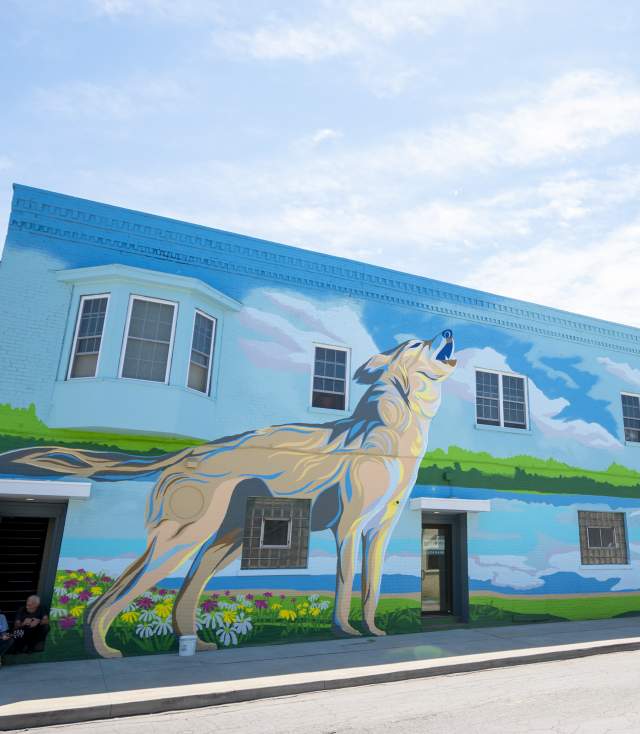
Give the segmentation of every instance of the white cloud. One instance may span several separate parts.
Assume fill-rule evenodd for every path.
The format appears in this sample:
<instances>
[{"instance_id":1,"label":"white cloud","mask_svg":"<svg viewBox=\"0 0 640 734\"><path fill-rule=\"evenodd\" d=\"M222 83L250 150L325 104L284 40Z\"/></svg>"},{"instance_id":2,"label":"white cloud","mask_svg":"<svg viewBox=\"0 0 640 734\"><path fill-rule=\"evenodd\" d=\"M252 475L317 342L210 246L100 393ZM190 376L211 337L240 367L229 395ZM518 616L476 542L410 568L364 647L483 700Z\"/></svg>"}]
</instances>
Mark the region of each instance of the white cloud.
<instances>
[{"instance_id":1,"label":"white cloud","mask_svg":"<svg viewBox=\"0 0 640 734\"><path fill-rule=\"evenodd\" d=\"M598 423L585 421L580 419L566 419L558 417L570 403L564 398L548 398L530 377L528 383L529 411L531 420L536 430L551 440L564 439L578 443L591 448L615 451L623 449L621 443ZM475 368L482 368L505 372L513 372L505 356L489 347L480 349L474 348L464 349L456 353L458 367L447 383L448 389L467 402L475 402Z\"/></svg>"}]
</instances>

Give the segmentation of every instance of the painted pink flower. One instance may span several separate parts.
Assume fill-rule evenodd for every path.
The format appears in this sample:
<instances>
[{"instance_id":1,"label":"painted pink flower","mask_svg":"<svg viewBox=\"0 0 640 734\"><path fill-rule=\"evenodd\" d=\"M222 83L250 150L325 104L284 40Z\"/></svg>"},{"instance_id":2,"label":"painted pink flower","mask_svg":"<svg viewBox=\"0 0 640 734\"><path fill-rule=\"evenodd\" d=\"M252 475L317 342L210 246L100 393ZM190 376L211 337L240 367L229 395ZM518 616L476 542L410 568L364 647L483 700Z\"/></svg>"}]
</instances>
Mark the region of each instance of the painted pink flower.
<instances>
[{"instance_id":1,"label":"painted pink flower","mask_svg":"<svg viewBox=\"0 0 640 734\"><path fill-rule=\"evenodd\" d=\"M265 593L264 591L264 596L267 598L271 598L273 596L272 592L266 591Z\"/></svg>"},{"instance_id":2,"label":"painted pink flower","mask_svg":"<svg viewBox=\"0 0 640 734\"><path fill-rule=\"evenodd\" d=\"M91 597L91 592L86 590L85 590L78 594L78 597L80 601L88 601Z\"/></svg>"},{"instance_id":3,"label":"painted pink flower","mask_svg":"<svg viewBox=\"0 0 640 734\"><path fill-rule=\"evenodd\" d=\"M259 599L255 601L255 607L258 609L266 609L268 605L266 600L260 599Z\"/></svg>"},{"instance_id":4,"label":"painted pink flower","mask_svg":"<svg viewBox=\"0 0 640 734\"><path fill-rule=\"evenodd\" d=\"M165 589L160 589L158 592L159 595L162 596L166 596L169 592Z\"/></svg>"},{"instance_id":5,"label":"painted pink flower","mask_svg":"<svg viewBox=\"0 0 640 734\"><path fill-rule=\"evenodd\" d=\"M280 598L281 600L285 600L286 599L286 595L282 594L280 594ZM266 597L266 594L265 595Z\"/></svg>"},{"instance_id":6,"label":"painted pink flower","mask_svg":"<svg viewBox=\"0 0 640 734\"><path fill-rule=\"evenodd\" d=\"M231 592L229 591L231 590L226 590L224 594L225 596L229 596Z\"/></svg>"},{"instance_id":7,"label":"painted pink flower","mask_svg":"<svg viewBox=\"0 0 640 734\"><path fill-rule=\"evenodd\" d=\"M202 603L201 607L204 612L210 612L218 608L218 602L213 599L207 599Z\"/></svg>"},{"instance_id":8,"label":"painted pink flower","mask_svg":"<svg viewBox=\"0 0 640 734\"><path fill-rule=\"evenodd\" d=\"M76 579L66 579L68 580L64 581L63 586L68 589L72 588L78 585L78 580Z\"/></svg>"},{"instance_id":9,"label":"painted pink flower","mask_svg":"<svg viewBox=\"0 0 640 734\"><path fill-rule=\"evenodd\" d=\"M60 619L59 624L62 629L69 629L75 626L76 622L76 618L69 616Z\"/></svg>"},{"instance_id":10,"label":"painted pink flower","mask_svg":"<svg viewBox=\"0 0 640 734\"><path fill-rule=\"evenodd\" d=\"M254 595L250 593L246 595L246 599L250 601L254 599Z\"/></svg>"},{"instance_id":11,"label":"painted pink flower","mask_svg":"<svg viewBox=\"0 0 640 734\"><path fill-rule=\"evenodd\" d=\"M112 577L111 577L107 575L103 575L101 580L102 580L103 583L112 583L113 580Z\"/></svg>"},{"instance_id":12,"label":"painted pink flower","mask_svg":"<svg viewBox=\"0 0 640 734\"><path fill-rule=\"evenodd\" d=\"M155 604L152 599L148 597L142 597L136 601L136 605L140 608L148 610Z\"/></svg>"},{"instance_id":13,"label":"painted pink flower","mask_svg":"<svg viewBox=\"0 0 640 734\"><path fill-rule=\"evenodd\" d=\"M217 593L213 593L212 595L211 593L211 598L215 600L219 599L219 596L221 596Z\"/></svg>"},{"instance_id":14,"label":"painted pink flower","mask_svg":"<svg viewBox=\"0 0 640 734\"><path fill-rule=\"evenodd\" d=\"M237 601L237 597L234 595L232 596L229 597L229 598L231 602L235 602Z\"/></svg>"},{"instance_id":15,"label":"painted pink flower","mask_svg":"<svg viewBox=\"0 0 640 734\"><path fill-rule=\"evenodd\" d=\"M70 597L69 596L65 594L66 595L61 595L59 598L59 602L64 605L65 604L66 604L70 601Z\"/></svg>"}]
</instances>

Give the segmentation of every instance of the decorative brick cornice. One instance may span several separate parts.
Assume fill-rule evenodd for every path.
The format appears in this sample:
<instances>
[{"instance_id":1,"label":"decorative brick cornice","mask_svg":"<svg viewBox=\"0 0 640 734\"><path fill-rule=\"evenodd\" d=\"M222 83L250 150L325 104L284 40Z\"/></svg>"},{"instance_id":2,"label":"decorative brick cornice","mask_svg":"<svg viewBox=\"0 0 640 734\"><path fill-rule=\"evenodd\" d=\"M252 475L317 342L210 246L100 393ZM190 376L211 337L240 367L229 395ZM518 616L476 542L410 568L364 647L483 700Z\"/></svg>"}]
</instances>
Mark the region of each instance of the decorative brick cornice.
<instances>
[{"instance_id":1,"label":"decorative brick cornice","mask_svg":"<svg viewBox=\"0 0 640 734\"><path fill-rule=\"evenodd\" d=\"M440 315L605 349L640 355L640 330L496 296L428 279L213 229L31 188L16 185L8 240L28 244L48 238L68 243L114 251L116 263L127 254L181 265L253 278L281 285L320 290L351 297L418 309Z\"/></svg>"}]
</instances>

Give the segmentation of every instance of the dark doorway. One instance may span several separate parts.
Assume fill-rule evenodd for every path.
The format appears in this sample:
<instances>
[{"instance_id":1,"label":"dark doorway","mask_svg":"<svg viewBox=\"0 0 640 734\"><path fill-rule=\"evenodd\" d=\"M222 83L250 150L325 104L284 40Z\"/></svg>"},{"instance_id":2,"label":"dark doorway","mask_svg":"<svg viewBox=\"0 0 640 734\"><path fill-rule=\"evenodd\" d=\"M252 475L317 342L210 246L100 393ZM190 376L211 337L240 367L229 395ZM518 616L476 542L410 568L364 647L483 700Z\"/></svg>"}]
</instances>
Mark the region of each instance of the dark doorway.
<instances>
[{"instance_id":1,"label":"dark doorway","mask_svg":"<svg viewBox=\"0 0 640 734\"><path fill-rule=\"evenodd\" d=\"M430 513L424 512L422 526L422 587L421 592L422 613L432 621L439 616L441 622L468 622L468 564L467 541L467 513L447 514L436 512Z\"/></svg>"},{"instance_id":2,"label":"dark doorway","mask_svg":"<svg viewBox=\"0 0 640 734\"><path fill-rule=\"evenodd\" d=\"M11 625L17 608L24 605L26 598L33 594L39 595L46 606L50 605L66 510L66 503L51 503L0 501L0 607Z\"/></svg>"},{"instance_id":3,"label":"dark doorway","mask_svg":"<svg viewBox=\"0 0 640 734\"><path fill-rule=\"evenodd\" d=\"M423 525L422 534L422 613L427 614L452 614L452 607L451 579L452 574L451 553L451 528L447 525L429 525Z\"/></svg>"}]
</instances>

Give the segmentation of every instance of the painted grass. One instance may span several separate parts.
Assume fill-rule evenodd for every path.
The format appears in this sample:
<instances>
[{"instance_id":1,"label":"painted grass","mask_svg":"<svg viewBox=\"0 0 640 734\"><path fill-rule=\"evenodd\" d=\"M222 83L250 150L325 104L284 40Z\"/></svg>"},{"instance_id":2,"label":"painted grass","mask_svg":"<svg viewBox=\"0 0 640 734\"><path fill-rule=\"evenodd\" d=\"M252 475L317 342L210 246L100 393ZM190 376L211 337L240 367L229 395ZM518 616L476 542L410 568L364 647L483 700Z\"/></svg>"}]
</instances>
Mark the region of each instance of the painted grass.
<instances>
[{"instance_id":1,"label":"painted grass","mask_svg":"<svg viewBox=\"0 0 640 734\"><path fill-rule=\"evenodd\" d=\"M0 452L29 446L55 444L99 450L112 450L136 453L158 454L180 450L187 447L201 444L203 441L195 438L113 433L56 428L50 428L38 418L33 403L27 408L14 408L7 404L0 404Z\"/></svg>"},{"instance_id":2,"label":"painted grass","mask_svg":"<svg viewBox=\"0 0 640 734\"><path fill-rule=\"evenodd\" d=\"M470 600L470 604L473 621L480 621L484 618L495 616L515 615L519 617L529 617L533 615L568 620L587 620L611 618L623 615L640 614L640 594L619 594L608 596L597 596L593 595L570 598L549 598L539 599L527 597L502 597L487 595L473 595ZM512 621L522 621L520 618Z\"/></svg>"}]
</instances>

